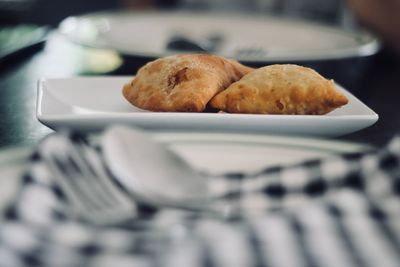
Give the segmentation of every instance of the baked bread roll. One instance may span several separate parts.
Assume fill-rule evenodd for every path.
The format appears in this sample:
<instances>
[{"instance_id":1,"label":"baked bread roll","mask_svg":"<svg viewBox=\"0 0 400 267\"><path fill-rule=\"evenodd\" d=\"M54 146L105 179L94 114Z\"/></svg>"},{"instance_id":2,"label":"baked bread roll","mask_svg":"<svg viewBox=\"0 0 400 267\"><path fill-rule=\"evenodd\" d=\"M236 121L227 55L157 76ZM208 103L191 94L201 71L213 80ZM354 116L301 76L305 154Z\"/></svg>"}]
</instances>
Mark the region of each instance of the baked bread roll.
<instances>
[{"instance_id":1,"label":"baked bread roll","mask_svg":"<svg viewBox=\"0 0 400 267\"><path fill-rule=\"evenodd\" d=\"M295 65L288 64L286 65L273 65L260 68L246 75L240 80L232 84L225 90L214 97L210 102L211 106L226 112L235 113L278 114L325 114L339 107L348 103L347 97L337 90L333 81L326 79L312 69Z\"/></svg>"},{"instance_id":2,"label":"baked bread roll","mask_svg":"<svg viewBox=\"0 0 400 267\"><path fill-rule=\"evenodd\" d=\"M152 111L179 112L202 112L211 98L234 82L238 80L244 75L252 71L252 68L247 67L234 60L229 60L218 56L205 54L185 54L161 58L148 63L139 70L136 76L131 83L125 85L123 89L123 96L133 105L140 108Z\"/></svg>"}]
</instances>

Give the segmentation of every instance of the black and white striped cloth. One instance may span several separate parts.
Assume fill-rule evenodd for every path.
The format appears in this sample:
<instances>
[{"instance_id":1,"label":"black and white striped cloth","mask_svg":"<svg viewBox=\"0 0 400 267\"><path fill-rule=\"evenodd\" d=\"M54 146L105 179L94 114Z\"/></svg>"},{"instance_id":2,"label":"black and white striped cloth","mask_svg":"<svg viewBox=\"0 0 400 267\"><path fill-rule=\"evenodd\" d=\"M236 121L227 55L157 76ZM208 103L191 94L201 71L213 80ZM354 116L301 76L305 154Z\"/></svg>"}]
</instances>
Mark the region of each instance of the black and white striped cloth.
<instances>
[{"instance_id":1,"label":"black and white striped cloth","mask_svg":"<svg viewBox=\"0 0 400 267\"><path fill-rule=\"evenodd\" d=\"M237 216L223 219L203 214L171 209L156 210L138 205L141 212L131 224L111 227L93 225L74 219L68 212L68 201L53 179L44 162L38 158L34 158L28 171L21 181L16 196L0 214L0 266L114 266L173 266L242 267L281 266L303 266L308 267L329 266L374 266L391 267L400 266L400 137L395 137L384 149L367 153L343 155L320 160L310 161L287 167L268 168L256 174L248 175L237 173L211 178L211 187L219 196L214 205L234 204L240 212Z\"/></svg>"}]
</instances>

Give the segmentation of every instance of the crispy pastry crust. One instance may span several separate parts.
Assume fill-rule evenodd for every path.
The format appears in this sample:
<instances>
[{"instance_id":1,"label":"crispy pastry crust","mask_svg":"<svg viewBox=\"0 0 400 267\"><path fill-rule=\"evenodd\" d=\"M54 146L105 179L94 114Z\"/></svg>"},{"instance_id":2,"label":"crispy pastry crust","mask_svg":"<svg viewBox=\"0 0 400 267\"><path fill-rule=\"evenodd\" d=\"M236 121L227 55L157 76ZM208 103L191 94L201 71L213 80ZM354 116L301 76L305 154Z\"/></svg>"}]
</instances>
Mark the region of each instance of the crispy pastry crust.
<instances>
[{"instance_id":1,"label":"crispy pastry crust","mask_svg":"<svg viewBox=\"0 0 400 267\"><path fill-rule=\"evenodd\" d=\"M125 85L123 89L123 95L130 103L140 108L152 111L181 112L202 112L211 98L234 82L238 80L244 75L250 72L252 69L241 64L236 61L225 59L218 56L203 54L187 54L167 57L158 59L148 63L139 70L136 76L131 83Z\"/></svg>"},{"instance_id":2,"label":"crispy pastry crust","mask_svg":"<svg viewBox=\"0 0 400 267\"><path fill-rule=\"evenodd\" d=\"M273 65L260 68L246 75L239 81L232 84L225 90L214 97L210 102L212 107L231 113L279 114L325 114L339 107L348 103L347 97L337 90L332 80L327 80L312 69L295 65L288 64L286 65Z\"/></svg>"}]
</instances>

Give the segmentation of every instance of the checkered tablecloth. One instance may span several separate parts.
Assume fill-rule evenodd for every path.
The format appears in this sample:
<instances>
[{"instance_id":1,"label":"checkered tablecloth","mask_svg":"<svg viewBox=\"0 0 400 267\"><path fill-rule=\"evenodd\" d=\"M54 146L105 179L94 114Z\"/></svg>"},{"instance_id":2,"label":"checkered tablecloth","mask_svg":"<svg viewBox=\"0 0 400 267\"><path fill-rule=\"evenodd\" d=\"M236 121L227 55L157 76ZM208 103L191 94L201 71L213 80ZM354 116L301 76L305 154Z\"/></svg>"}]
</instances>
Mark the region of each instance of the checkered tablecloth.
<instances>
[{"instance_id":1,"label":"checkered tablecloth","mask_svg":"<svg viewBox=\"0 0 400 267\"><path fill-rule=\"evenodd\" d=\"M189 212L177 209L155 209L138 204L137 220L117 226L102 226L85 223L69 215L68 200L52 177L45 163L38 157L33 157L29 169L19 184L18 192L0 215L0 266L114 266L185 266L230 266L307 266L377 266L387 267L400 265L400 137L396 137L385 147L376 151L335 156L321 160L310 161L286 167L272 167L251 175L240 173L233 173L210 178L210 187L217 196L214 205L234 205L239 211L236 215L225 219L202 213Z\"/></svg>"}]
</instances>

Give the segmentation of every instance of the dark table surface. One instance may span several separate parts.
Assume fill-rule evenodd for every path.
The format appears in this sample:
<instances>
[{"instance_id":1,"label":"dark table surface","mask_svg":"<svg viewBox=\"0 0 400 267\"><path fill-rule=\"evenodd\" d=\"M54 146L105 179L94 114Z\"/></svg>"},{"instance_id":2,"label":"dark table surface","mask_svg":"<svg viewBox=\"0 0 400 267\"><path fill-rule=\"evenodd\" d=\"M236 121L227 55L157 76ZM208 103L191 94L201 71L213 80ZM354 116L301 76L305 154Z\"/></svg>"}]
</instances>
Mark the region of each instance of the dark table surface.
<instances>
[{"instance_id":1,"label":"dark table surface","mask_svg":"<svg viewBox=\"0 0 400 267\"><path fill-rule=\"evenodd\" d=\"M36 98L37 90L36 85L39 78L44 77L48 78L69 77L80 75L133 75L139 66L149 59L127 58L120 57L111 51L107 51L85 48L72 44L56 34L52 34L44 47L34 53L0 63L0 148L13 146L34 145L42 138L53 131L42 124L36 119ZM342 84L378 114L380 118L376 124L368 128L355 133L335 138L337 140L361 142L379 146L384 144L393 136L400 131L400 58L393 53L385 49L373 58L369 58L367 66L360 67L352 61L343 62L338 66L334 65L330 69L330 77L337 73L345 73L346 78L334 77L336 81Z\"/></svg>"}]
</instances>

